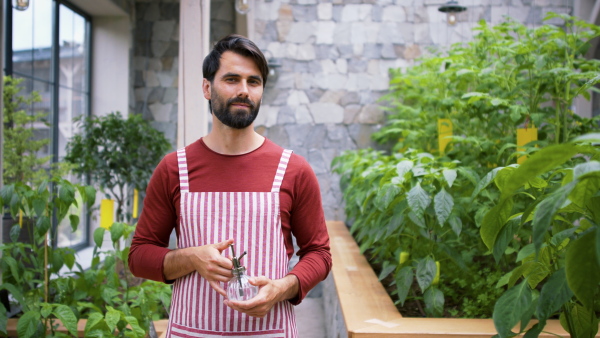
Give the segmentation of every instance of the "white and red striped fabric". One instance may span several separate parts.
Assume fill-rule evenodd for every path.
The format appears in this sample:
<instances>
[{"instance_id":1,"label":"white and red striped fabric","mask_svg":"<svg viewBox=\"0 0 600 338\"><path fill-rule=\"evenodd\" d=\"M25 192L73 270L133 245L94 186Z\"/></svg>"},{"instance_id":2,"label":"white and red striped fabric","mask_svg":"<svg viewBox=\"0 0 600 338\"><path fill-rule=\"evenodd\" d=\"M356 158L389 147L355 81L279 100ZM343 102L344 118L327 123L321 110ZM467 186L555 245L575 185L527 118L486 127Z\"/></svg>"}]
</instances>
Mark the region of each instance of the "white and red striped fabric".
<instances>
[{"instance_id":1,"label":"white and red striped fabric","mask_svg":"<svg viewBox=\"0 0 600 338\"><path fill-rule=\"evenodd\" d=\"M233 237L237 253L247 251L243 264L250 276L265 276L271 279L283 278L288 272L288 259L281 227L279 200L279 192L292 150L284 150L270 192L190 192L185 149L177 150L178 157L181 197L181 219L178 248L183 248L217 243ZM291 303L286 301L277 303L265 318L255 318L231 309L223 304L224 297L214 291L207 281L197 273L193 273L177 280L174 285L167 337L297 337L294 309Z\"/></svg>"}]
</instances>

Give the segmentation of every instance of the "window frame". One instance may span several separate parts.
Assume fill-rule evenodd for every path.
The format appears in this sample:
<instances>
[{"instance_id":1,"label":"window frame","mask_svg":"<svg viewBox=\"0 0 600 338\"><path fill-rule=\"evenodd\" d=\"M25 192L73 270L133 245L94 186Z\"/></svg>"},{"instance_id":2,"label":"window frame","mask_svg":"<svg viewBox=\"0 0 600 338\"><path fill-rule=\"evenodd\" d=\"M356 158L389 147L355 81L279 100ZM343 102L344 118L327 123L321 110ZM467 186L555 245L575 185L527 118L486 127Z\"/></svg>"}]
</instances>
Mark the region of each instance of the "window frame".
<instances>
[{"instance_id":1,"label":"window frame","mask_svg":"<svg viewBox=\"0 0 600 338\"><path fill-rule=\"evenodd\" d=\"M12 0L5 0L5 18L4 71L7 76L17 75L20 77L48 84L51 88L50 118L51 122L50 137L51 160L52 164L58 163L59 146L60 90L67 87L61 86L60 79L60 43L59 39L60 31L60 5L64 6L84 19L85 38L84 47L84 57L86 77L84 90L78 91L86 100L83 115L87 117L91 116L92 70L92 43L92 17L67 0L52 0L52 11L51 15L52 25L51 39L50 80L38 78L33 75L24 74L14 71L13 62L13 11ZM90 246L92 236L91 232L92 226L89 212L83 209L86 216L81 219L79 226L84 226L86 230L81 242L67 247L78 251ZM55 236L58 229L58 221L54 215L52 222L51 235ZM83 182L90 185L89 178L85 177ZM52 245L56 247L58 242L53 240ZM67 89L75 91L74 87Z\"/></svg>"}]
</instances>

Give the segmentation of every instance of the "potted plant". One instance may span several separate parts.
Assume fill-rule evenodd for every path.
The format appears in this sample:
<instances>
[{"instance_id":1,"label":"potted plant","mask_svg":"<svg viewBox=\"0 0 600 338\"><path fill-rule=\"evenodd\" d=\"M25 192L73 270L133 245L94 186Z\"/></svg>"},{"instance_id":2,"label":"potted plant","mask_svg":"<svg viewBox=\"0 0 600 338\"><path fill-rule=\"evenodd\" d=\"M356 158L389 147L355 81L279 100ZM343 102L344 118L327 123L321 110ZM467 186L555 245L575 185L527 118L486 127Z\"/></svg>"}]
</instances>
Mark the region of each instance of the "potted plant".
<instances>
[{"instance_id":1,"label":"potted plant","mask_svg":"<svg viewBox=\"0 0 600 338\"><path fill-rule=\"evenodd\" d=\"M93 183L97 184L100 190L115 199L117 203L117 221L129 221L131 215L126 213L124 209L130 195L127 190L133 188L144 191L154 168L171 147L169 142L162 133L155 129L138 114L130 114L126 119L117 111L104 116L82 117L77 120L81 128L81 132L73 136L67 146L67 154L65 161L73 163L75 172L81 175L88 175Z\"/></svg>"}]
</instances>

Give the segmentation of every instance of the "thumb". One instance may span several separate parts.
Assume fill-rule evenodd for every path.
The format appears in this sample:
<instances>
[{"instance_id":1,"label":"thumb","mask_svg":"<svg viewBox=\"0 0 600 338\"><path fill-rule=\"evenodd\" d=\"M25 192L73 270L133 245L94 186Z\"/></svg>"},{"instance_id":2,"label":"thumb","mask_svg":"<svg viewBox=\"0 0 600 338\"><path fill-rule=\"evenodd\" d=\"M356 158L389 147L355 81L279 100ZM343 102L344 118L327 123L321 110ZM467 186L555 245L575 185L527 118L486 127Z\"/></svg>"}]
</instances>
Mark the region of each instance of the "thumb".
<instances>
[{"instance_id":1,"label":"thumb","mask_svg":"<svg viewBox=\"0 0 600 338\"><path fill-rule=\"evenodd\" d=\"M234 241L233 239L227 239L227 240L217 243L213 245L215 248L221 252L229 247Z\"/></svg>"}]
</instances>

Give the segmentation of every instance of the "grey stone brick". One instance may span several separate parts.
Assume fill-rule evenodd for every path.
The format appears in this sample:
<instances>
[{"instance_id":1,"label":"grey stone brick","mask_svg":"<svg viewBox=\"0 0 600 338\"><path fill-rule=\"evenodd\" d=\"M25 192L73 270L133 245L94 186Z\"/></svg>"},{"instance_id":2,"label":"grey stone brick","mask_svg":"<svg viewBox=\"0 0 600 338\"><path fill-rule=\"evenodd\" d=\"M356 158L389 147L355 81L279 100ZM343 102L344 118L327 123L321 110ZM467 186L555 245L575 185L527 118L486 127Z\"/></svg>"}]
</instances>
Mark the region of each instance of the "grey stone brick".
<instances>
[{"instance_id":1,"label":"grey stone brick","mask_svg":"<svg viewBox=\"0 0 600 338\"><path fill-rule=\"evenodd\" d=\"M293 5L292 10L293 16L295 21L308 22L317 21L317 7L314 5Z\"/></svg>"}]
</instances>

